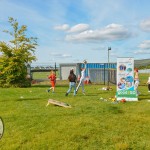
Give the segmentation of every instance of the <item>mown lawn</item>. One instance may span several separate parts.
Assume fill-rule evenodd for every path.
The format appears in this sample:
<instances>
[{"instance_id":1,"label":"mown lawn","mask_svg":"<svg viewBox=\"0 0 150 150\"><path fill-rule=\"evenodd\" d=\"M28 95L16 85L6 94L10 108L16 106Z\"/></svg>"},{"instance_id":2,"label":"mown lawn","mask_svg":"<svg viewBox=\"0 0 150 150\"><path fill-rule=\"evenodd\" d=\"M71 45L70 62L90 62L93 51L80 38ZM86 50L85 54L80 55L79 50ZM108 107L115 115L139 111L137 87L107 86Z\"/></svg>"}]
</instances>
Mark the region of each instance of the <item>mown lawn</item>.
<instances>
[{"instance_id":1,"label":"mown lawn","mask_svg":"<svg viewBox=\"0 0 150 150\"><path fill-rule=\"evenodd\" d=\"M0 143L0 149L3 150L65 150L150 150L150 101L150 93L148 93L147 86L143 84L138 87L141 93L138 102L114 103L113 104L109 98L114 96L116 91L116 87L112 85L113 91L104 91L100 89L105 85L85 85L86 95L81 94L81 88L75 98L72 93L65 97L65 93L68 89L68 85L67 82L61 83L58 80L56 87L55 94L47 93L48 83L44 85L34 85L30 88L0 88L0 115L3 119L5 127L5 131ZM47 102L50 98L70 104L73 108L65 108L52 105L46 106ZM101 97L107 99L107 101L102 100Z\"/></svg>"}]
</instances>

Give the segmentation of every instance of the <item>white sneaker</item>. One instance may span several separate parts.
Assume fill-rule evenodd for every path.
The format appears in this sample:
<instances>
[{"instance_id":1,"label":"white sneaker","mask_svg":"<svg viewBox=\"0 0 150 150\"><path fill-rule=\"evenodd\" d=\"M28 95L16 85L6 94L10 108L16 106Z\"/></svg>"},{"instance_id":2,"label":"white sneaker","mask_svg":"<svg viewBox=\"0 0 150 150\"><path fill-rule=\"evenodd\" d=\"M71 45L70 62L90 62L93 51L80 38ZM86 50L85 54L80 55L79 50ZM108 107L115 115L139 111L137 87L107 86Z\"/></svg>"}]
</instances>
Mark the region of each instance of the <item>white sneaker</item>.
<instances>
[{"instance_id":1,"label":"white sneaker","mask_svg":"<svg viewBox=\"0 0 150 150\"><path fill-rule=\"evenodd\" d=\"M148 92L150 92L149 90Z\"/></svg>"}]
</instances>

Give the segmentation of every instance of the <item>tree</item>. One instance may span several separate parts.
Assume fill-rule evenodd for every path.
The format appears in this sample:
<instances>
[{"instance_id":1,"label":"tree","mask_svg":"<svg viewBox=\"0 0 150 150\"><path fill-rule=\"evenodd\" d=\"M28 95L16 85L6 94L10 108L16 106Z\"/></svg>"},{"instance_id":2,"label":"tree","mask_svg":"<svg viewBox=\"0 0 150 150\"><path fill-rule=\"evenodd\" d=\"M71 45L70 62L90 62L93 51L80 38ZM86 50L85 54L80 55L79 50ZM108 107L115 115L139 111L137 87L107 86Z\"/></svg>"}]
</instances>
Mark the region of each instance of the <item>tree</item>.
<instances>
[{"instance_id":1,"label":"tree","mask_svg":"<svg viewBox=\"0 0 150 150\"><path fill-rule=\"evenodd\" d=\"M9 21L8 21L13 29L13 31L4 30L4 32L9 34L13 39L9 41L9 43L3 42L5 41L0 41L0 86L3 87L11 87L9 86L18 87L26 87L31 85L30 81L27 78L27 64L32 62L32 61L36 60L36 56L35 58L34 54L37 44L37 38L31 37L28 38L25 33L27 30L27 26L23 25L20 28L19 26L18 21L9 16Z\"/></svg>"}]
</instances>

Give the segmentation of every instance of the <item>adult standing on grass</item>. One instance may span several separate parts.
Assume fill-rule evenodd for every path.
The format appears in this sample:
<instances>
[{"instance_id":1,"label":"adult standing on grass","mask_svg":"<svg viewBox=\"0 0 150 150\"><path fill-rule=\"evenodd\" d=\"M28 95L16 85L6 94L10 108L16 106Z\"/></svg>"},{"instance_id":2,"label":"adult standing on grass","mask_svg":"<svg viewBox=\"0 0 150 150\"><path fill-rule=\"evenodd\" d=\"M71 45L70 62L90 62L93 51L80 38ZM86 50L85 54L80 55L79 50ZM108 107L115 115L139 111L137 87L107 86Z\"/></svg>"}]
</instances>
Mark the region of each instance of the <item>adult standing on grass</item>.
<instances>
[{"instance_id":1,"label":"adult standing on grass","mask_svg":"<svg viewBox=\"0 0 150 150\"><path fill-rule=\"evenodd\" d=\"M82 93L85 95L84 85L85 73L87 61L85 59L83 62L85 66L84 68L81 68L81 75L79 83L76 89L76 93L77 93L80 86L82 86Z\"/></svg>"},{"instance_id":2,"label":"adult standing on grass","mask_svg":"<svg viewBox=\"0 0 150 150\"><path fill-rule=\"evenodd\" d=\"M76 80L77 78L75 74L74 75L74 70L72 69L71 68L70 73L68 77L69 83L69 88L65 95L68 96L68 95L71 91L73 87L74 89L74 97L76 94Z\"/></svg>"},{"instance_id":3,"label":"adult standing on grass","mask_svg":"<svg viewBox=\"0 0 150 150\"><path fill-rule=\"evenodd\" d=\"M147 80L148 88L148 92L150 92L150 77L148 77L148 82Z\"/></svg>"},{"instance_id":4,"label":"adult standing on grass","mask_svg":"<svg viewBox=\"0 0 150 150\"><path fill-rule=\"evenodd\" d=\"M139 81L139 76L138 69L136 67L134 70L135 74L134 81L134 89L136 90L137 96L141 93L138 91Z\"/></svg>"},{"instance_id":5,"label":"adult standing on grass","mask_svg":"<svg viewBox=\"0 0 150 150\"><path fill-rule=\"evenodd\" d=\"M49 77L48 75L48 79L50 79L50 81L51 87L46 91L49 92L50 92L51 88L53 93L54 93L55 89L56 80L56 76L54 72L55 71L51 71Z\"/></svg>"}]
</instances>

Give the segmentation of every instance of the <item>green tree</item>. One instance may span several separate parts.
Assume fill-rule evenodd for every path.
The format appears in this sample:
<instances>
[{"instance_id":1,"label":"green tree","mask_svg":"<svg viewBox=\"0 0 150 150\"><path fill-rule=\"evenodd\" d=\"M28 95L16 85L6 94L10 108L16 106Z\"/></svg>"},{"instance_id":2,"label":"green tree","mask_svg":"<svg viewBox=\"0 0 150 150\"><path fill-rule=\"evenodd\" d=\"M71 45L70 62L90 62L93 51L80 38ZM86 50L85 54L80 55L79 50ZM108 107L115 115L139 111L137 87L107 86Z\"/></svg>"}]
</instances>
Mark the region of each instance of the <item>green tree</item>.
<instances>
[{"instance_id":1,"label":"green tree","mask_svg":"<svg viewBox=\"0 0 150 150\"><path fill-rule=\"evenodd\" d=\"M19 26L18 21L9 16L9 22L11 26L13 31L4 30L4 32L8 33L13 39L11 40L7 43L3 41L0 41L0 86L3 87L26 87L31 85L29 78L28 80L27 77L27 64L32 62L32 61L36 60L36 58L34 54L37 44L37 38L31 37L28 38L26 34L25 33L27 30L27 26L23 25L20 28Z\"/></svg>"}]
</instances>

